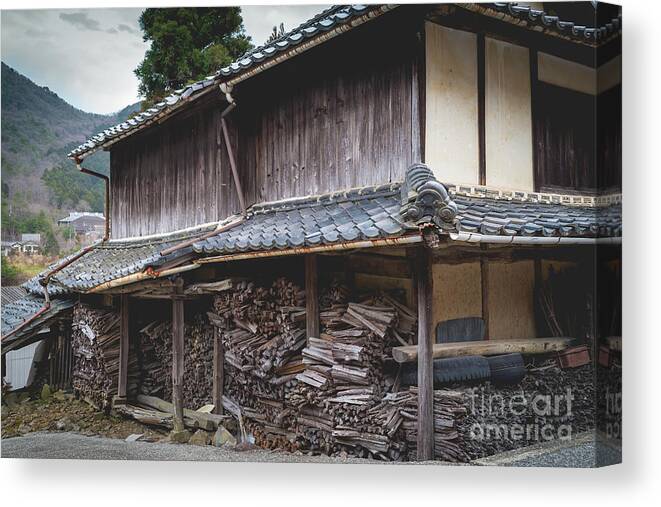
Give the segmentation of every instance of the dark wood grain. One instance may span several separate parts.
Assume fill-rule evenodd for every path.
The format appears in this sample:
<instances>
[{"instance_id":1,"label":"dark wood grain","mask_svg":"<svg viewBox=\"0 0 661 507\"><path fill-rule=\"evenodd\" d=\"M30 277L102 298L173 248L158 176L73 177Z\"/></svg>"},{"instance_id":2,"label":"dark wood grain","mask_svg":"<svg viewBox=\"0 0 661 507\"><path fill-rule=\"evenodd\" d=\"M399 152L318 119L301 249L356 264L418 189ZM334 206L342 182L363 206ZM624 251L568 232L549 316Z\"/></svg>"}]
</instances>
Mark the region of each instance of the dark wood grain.
<instances>
[{"instance_id":1,"label":"dark wood grain","mask_svg":"<svg viewBox=\"0 0 661 507\"><path fill-rule=\"evenodd\" d=\"M130 341L129 319L130 307L127 295L120 295L120 335L119 352L118 397L124 399L127 397L128 375L128 364Z\"/></svg>"},{"instance_id":2,"label":"dark wood grain","mask_svg":"<svg viewBox=\"0 0 661 507\"><path fill-rule=\"evenodd\" d=\"M224 392L224 351L220 333L218 328L214 326L213 372L213 389L212 394L215 414L222 415L224 411L222 404L222 399Z\"/></svg>"},{"instance_id":3,"label":"dark wood grain","mask_svg":"<svg viewBox=\"0 0 661 507\"><path fill-rule=\"evenodd\" d=\"M309 254L305 256L305 272L306 330L307 337L319 338L320 325L319 314L318 279L318 266L316 254Z\"/></svg>"},{"instance_id":4,"label":"dark wood grain","mask_svg":"<svg viewBox=\"0 0 661 507\"><path fill-rule=\"evenodd\" d=\"M433 347L432 314L433 284L431 255L425 247L420 247L417 254L415 281L417 292L418 314L418 342L417 346L418 358L418 419L417 458L421 461L434 459L434 425L433 402L434 393L433 386L433 364L432 351Z\"/></svg>"},{"instance_id":5,"label":"dark wood grain","mask_svg":"<svg viewBox=\"0 0 661 507\"><path fill-rule=\"evenodd\" d=\"M184 427L183 383L184 369L184 338L185 334L184 323L184 300L180 297L183 293L181 284L175 285L175 293L172 300L172 380L173 384L172 399L174 410L174 431L182 431Z\"/></svg>"}]
</instances>

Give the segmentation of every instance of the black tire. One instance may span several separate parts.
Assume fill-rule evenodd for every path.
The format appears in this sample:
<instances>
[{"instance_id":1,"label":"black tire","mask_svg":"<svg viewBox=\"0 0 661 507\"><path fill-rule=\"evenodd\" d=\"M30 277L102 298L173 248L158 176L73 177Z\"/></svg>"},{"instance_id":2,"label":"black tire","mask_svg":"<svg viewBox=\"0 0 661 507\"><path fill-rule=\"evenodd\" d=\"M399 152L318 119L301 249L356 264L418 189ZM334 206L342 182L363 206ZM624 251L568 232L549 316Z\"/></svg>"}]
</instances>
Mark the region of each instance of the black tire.
<instances>
[{"instance_id":1,"label":"black tire","mask_svg":"<svg viewBox=\"0 0 661 507\"><path fill-rule=\"evenodd\" d=\"M491 382L495 385L511 385L518 384L525 376L527 372L524 363L522 355L518 353L509 354L489 357L488 362L491 374Z\"/></svg>"},{"instance_id":2,"label":"black tire","mask_svg":"<svg viewBox=\"0 0 661 507\"><path fill-rule=\"evenodd\" d=\"M440 387L444 385L458 382L467 381L476 382L490 379L490 367L487 359L481 356L462 356L462 357L438 359L434 360L433 368L434 388ZM401 381L403 385L417 385L417 365L407 365L402 371Z\"/></svg>"}]
</instances>

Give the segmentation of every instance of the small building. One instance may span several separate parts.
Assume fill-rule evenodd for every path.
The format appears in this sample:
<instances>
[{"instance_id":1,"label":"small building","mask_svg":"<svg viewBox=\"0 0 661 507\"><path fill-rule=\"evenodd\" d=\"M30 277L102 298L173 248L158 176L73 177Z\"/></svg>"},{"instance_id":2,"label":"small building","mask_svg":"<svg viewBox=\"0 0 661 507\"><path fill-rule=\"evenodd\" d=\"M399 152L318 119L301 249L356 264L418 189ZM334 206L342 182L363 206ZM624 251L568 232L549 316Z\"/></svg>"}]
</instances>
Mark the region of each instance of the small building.
<instances>
[{"instance_id":1,"label":"small building","mask_svg":"<svg viewBox=\"0 0 661 507\"><path fill-rule=\"evenodd\" d=\"M68 216L59 220L58 221L58 225L64 227L71 226L75 232L76 236L82 236L88 233L103 233L105 225L105 218L103 213L89 212L70 212Z\"/></svg>"}]
</instances>

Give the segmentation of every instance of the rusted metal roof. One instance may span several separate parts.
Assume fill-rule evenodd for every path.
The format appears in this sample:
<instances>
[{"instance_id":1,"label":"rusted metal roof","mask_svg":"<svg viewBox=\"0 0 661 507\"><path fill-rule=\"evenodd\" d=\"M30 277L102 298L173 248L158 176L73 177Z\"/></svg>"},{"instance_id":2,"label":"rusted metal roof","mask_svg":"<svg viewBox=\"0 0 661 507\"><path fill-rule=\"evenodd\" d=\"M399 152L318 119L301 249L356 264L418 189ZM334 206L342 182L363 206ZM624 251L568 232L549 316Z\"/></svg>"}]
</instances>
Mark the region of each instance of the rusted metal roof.
<instances>
[{"instance_id":1,"label":"rusted metal roof","mask_svg":"<svg viewBox=\"0 0 661 507\"><path fill-rule=\"evenodd\" d=\"M72 307L75 301L70 298L55 298L51 300L50 307L37 316L34 320L25 325L23 325L36 315L44 308L45 300L41 297L33 295L27 295L23 298L8 304L3 303L1 315L2 325L2 344L4 353L7 346L19 340L24 340L37 333L49 325L53 320Z\"/></svg>"}]
</instances>

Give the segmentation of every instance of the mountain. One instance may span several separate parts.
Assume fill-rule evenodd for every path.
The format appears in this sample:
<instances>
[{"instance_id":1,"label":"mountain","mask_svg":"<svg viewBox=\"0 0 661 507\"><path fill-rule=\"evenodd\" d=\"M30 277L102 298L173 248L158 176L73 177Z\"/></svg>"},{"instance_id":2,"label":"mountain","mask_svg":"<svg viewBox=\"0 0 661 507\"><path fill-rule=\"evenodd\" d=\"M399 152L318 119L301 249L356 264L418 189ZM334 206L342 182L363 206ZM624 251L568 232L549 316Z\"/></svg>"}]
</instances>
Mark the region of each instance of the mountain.
<instances>
[{"instance_id":1,"label":"mountain","mask_svg":"<svg viewBox=\"0 0 661 507\"><path fill-rule=\"evenodd\" d=\"M102 192L101 183L93 178L78 174L73 163L66 158L66 154L93 134L125 120L140 108L140 103L131 105L112 115L103 115L86 112L72 106L46 87L39 86L2 62L1 75L1 108L2 146L1 150L3 213L3 236L11 226L13 234L28 226L18 225L11 222L11 217L26 216L42 211L54 220L60 213L71 209L100 211L98 195ZM100 152L86 159L86 167L102 172L108 173L109 159L107 152ZM47 177L41 178L47 172Z\"/></svg>"}]
</instances>

